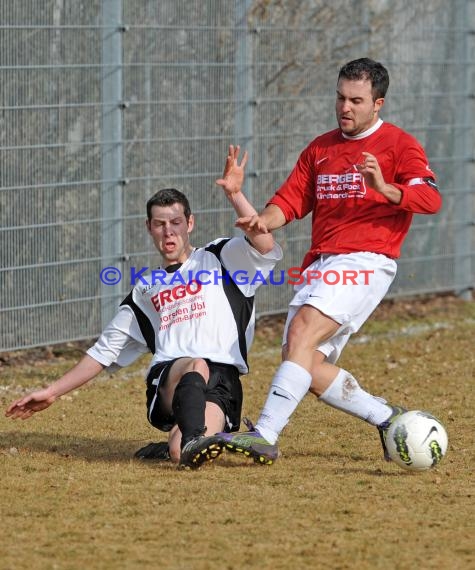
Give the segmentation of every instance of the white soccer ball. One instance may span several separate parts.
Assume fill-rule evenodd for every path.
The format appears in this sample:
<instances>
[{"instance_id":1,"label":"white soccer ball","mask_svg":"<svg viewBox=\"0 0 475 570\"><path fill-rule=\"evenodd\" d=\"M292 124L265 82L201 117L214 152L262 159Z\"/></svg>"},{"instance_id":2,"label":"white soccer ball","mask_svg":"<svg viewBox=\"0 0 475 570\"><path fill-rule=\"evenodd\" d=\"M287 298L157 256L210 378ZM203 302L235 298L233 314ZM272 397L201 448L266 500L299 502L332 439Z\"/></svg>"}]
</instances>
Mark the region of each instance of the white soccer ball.
<instances>
[{"instance_id":1,"label":"white soccer ball","mask_svg":"<svg viewBox=\"0 0 475 570\"><path fill-rule=\"evenodd\" d=\"M439 420L430 414L419 410L410 410L395 419L389 428L386 437L386 445L391 459L397 464L405 469L418 471L427 470L439 464L447 452L448 442L447 432Z\"/></svg>"}]
</instances>

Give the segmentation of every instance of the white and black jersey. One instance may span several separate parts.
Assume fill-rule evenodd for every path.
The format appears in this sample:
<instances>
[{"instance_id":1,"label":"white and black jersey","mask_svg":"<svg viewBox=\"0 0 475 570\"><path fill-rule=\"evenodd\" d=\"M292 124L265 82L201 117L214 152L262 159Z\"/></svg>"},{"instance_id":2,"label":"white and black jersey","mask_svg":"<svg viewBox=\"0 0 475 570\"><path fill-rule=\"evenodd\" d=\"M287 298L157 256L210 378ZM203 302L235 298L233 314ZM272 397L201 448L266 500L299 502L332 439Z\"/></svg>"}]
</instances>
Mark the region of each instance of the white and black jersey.
<instances>
[{"instance_id":1,"label":"white and black jersey","mask_svg":"<svg viewBox=\"0 0 475 570\"><path fill-rule=\"evenodd\" d=\"M87 351L90 356L105 366L127 366L141 354L150 350L153 355L151 365L185 356L203 358L212 361L236 366L242 375L248 372L247 353L253 338L255 322L254 296L257 289L264 281L282 256L281 248L276 243L269 253L262 255L243 237L217 239L202 248L195 249L183 264L157 270L143 277L122 303L117 314L105 329L95 345Z\"/></svg>"}]
</instances>

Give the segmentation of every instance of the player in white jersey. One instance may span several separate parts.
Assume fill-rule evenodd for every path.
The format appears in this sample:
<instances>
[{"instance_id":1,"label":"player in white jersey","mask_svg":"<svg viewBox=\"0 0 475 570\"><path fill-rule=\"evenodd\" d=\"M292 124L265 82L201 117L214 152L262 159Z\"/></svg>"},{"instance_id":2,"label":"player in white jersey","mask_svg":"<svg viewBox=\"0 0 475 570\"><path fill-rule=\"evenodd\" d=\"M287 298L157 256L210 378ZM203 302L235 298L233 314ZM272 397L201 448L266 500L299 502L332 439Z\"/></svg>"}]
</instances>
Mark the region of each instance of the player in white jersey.
<instances>
[{"instance_id":1,"label":"player in white jersey","mask_svg":"<svg viewBox=\"0 0 475 570\"><path fill-rule=\"evenodd\" d=\"M247 353L253 337L255 319L254 294L282 255L281 249L270 234L247 231L246 236L218 239L201 248L192 247L190 240L194 219L186 196L176 189L162 189L147 202L147 228L162 259L161 267L149 274L135 273L137 284L121 305L116 315L80 362L63 376L44 389L35 391L11 404L5 413L8 417L25 419L48 407L59 397L83 385L98 375L103 369L126 366L149 350L153 355L147 378L147 400L148 420L155 427L170 434L166 451L160 444L151 444L138 453L138 457L168 457L185 468L194 468L218 455L223 448L203 436L222 431L235 431L239 429L242 399L240 375L248 372ZM238 216L254 215L256 211L241 191L247 152L239 163L239 147L230 146L223 177L215 182L223 188ZM202 439L207 441L205 448L201 446Z\"/></svg>"}]
</instances>

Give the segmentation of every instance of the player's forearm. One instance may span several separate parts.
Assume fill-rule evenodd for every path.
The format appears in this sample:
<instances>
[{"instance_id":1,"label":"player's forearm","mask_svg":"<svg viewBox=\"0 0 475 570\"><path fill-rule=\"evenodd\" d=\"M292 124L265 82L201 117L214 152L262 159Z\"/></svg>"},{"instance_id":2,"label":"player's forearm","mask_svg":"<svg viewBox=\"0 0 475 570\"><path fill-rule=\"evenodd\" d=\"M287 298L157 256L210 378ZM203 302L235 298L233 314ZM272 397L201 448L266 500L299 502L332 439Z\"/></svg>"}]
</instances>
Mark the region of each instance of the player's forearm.
<instances>
[{"instance_id":1,"label":"player's forearm","mask_svg":"<svg viewBox=\"0 0 475 570\"><path fill-rule=\"evenodd\" d=\"M401 186L402 196L399 206L403 209L410 212L418 214L436 214L442 206L442 197L438 190L436 182L431 178L421 179L421 183Z\"/></svg>"},{"instance_id":2,"label":"player's forearm","mask_svg":"<svg viewBox=\"0 0 475 570\"><path fill-rule=\"evenodd\" d=\"M256 231L251 231L243 229L247 237L257 251L262 254L265 254L272 250L274 246L274 240L271 233L263 233ZM242 192L237 192L228 197L234 208L236 213L239 218L255 216L257 213L256 209L252 206Z\"/></svg>"},{"instance_id":3,"label":"player's forearm","mask_svg":"<svg viewBox=\"0 0 475 570\"><path fill-rule=\"evenodd\" d=\"M278 206L274 204L270 204L264 208L264 210L258 215L269 231L278 229L286 224L286 219L284 214Z\"/></svg>"},{"instance_id":4,"label":"player's forearm","mask_svg":"<svg viewBox=\"0 0 475 570\"><path fill-rule=\"evenodd\" d=\"M234 209L236 213L238 218L256 215L257 213L256 209L252 206L244 194L240 191L227 196Z\"/></svg>"},{"instance_id":5,"label":"player's forearm","mask_svg":"<svg viewBox=\"0 0 475 570\"><path fill-rule=\"evenodd\" d=\"M55 399L82 386L95 377L104 369L104 366L88 355L85 355L77 364L60 378L48 386L48 390Z\"/></svg>"},{"instance_id":6,"label":"player's forearm","mask_svg":"<svg viewBox=\"0 0 475 570\"><path fill-rule=\"evenodd\" d=\"M264 255L272 250L274 246L274 239L271 233L256 233L249 231L245 231L246 235L249 240L255 249L260 253Z\"/></svg>"},{"instance_id":7,"label":"player's forearm","mask_svg":"<svg viewBox=\"0 0 475 570\"><path fill-rule=\"evenodd\" d=\"M394 186L393 185L384 183L377 190L379 193L386 197L387 200L394 204L400 204L402 198L402 194L401 190Z\"/></svg>"}]
</instances>

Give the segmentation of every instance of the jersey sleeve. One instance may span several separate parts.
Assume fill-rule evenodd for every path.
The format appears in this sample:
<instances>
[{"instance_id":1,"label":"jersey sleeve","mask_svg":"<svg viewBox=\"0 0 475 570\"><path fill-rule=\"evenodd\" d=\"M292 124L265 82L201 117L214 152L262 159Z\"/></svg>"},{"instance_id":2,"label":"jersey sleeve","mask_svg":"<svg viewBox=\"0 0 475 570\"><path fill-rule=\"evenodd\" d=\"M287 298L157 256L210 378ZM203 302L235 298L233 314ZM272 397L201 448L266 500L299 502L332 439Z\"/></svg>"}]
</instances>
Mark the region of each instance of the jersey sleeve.
<instances>
[{"instance_id":1,"label":"jersey sleeve","mask_svg":"<svg viewBox=\"0 0 475 570\"><path fill-rule=\"evenodd\" d=\"M283 254L280 244L274 243L273 249L264 255L260 253L243 237L236 237L229 240L222 249L221 254L221 262L231 275L231 276L242 292L248 297L254 295L258 287L263 284L278 261L282 260Z\"/></svg>"},{"instance_id":2,"label":"jersey sleeve","mask_svg":"<svg viewBox=\"0 0 475 570\"><path fill-rule=\"evenodd\" d=\"M418 214L434 214L438 212L442 205L442 198L439 192L436 181L436 177L429 165L425 152L416 139L406 133L400 143L399 155L401 158L398 165L395 180L391 182L387 180L386 181L399 189L402 193L402 197L400 203L396 206L401 209Z\"/></svg>"},{"instance_id":3,"label":"jersey sleeve","mask_svg":"<svg viewBox=\"0 0 475 570\"><path fill-rule=\"evenodd\" d=\"M127 366L132 363L140 356L149 350L138 325L136 318L132 310L124 305L106 327L97 341L87 352L87 354L103 365L111 368Z\"/></svg>"},{"instance_id":4,"label":"jersey sleeve","mask_svg":"<svg viewBox=\"0 0 475 570\"><path fill-rule=\"evenodd\" d=\"M312 144L302 151L292 171L286 180L269 201L267 205L273 204L279 207L283 213L288 224L295 219L302 219L313 210L315 195L315 191L314 152Z\"/></svg>"}]
</instances>

